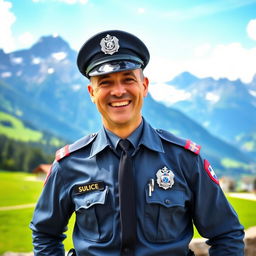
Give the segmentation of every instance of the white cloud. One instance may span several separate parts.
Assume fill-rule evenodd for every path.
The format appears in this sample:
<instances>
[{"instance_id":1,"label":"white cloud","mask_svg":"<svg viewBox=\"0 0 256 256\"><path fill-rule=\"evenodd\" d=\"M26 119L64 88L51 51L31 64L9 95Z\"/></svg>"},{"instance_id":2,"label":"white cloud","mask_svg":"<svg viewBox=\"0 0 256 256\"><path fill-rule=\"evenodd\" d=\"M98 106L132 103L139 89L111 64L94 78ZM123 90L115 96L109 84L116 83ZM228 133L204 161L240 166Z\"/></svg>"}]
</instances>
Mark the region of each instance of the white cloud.
<instances>
[{"instance_id":1,"label":"white cloud","mask_svg":"<svg viewBox=\"0 0 256 256\"><path fill-rule=\"evenodd\" d=\"M213 103L215 103L219 101L220 100L220 96L212 92L208 92L206 95L206 100L211 101Z\"/></svg>"},{"instance_id":2,"label":"white cloud","mask_svg":"<svg viewBox=\"0 0 256 256\"><path fill-rule=\"evenodd\" d=\"M34 57L31 62L32 62L32 64L36 65L40 64L42 60L40 60L42 59L38 57Z\"/></svg>"},{"instance_id":3,"label":"white cloud","mask_svg":"<svg viewBox=\"0 0 256 256\"><path fill-rule=\"evenodd\" d=\"M200 57L205 56L209 54L211 49L211 45L208 43L204 43L206 44L203 44L198 47L194 50L194 53L195 57Z\"/></svg>"},{"instance_id":4,"label":"white cloud","mask_svg":"<svg viewBox=\"0 0 256 256\"><path fill-rule=\"evenodd\" d=\"M256 97L256 91L254 90L249 90L249 92L252 96Z\"/></svg>"},{"instance_id":5,"label":"white cloud","mask_svg":"<svg viewBox=\"0 0 256 256\"><path fill-rule=\"evenodd\" d=\"M162 82L168 81L176 75L184 71L183 67L184 66L179 63L179 61L175 61L171 59L152 55L149 63L145 70L145 74L150 80L151 81L159 83Z\"/></svg>"},{"instance_id":6,"label":"white cloud","mask_svg":"<svg viewBox=\"0 0 256 256\"><path fill-rule=\"evenodd\" d=\"M13 64L22 64L23 62L23 58L21 57L15 57L17 58L12 58L11 60Z\"/></svg>"},{"instance_id":7,"label":"white cloud","mask_svg":"<svg viewBox=\"0 0 256 256\"><path fill-rule=\"evenodd\" d=\"M12 76L12 73L10 72L5 72L1 73L1 75L2 78L7 78Z\"/></svg>"},{"instance_id":8,"label":"white cloud","mask_svg":"<svg viewBox=\"0 0 256 256\"><path fill-rule=\"evenodd\" d=\"M83 86L79 84L75 84L70 87L74 90L72 91L79 91L82 87Z\"/></svg>"},{"instance_id":9,"label":"white cloud","mask_svg":"<svg viewBox=\"0 0 256 256\"><path fill-rule=\"evenodd\" d=\"M52 57L58 61L60 61L66 58L67 54L64 52L55 52L57 53L54 53L53 52Z\"/></svg>"},{"instance_id":10,"label":"white cloud","mask_svg":"<svg viewBox=\"0 0 256 256\"><path fill-rule=\"evenodd\" d=\"M247 33L250 38L254 40L256 40L256 19L252 19L252 21L251 19L247 26Z\"/></svg>"},{"instance_id":11,"label":"white cloud","mask_svg":"<svg viewBox=\"0 0 256 256\"><path fill-rule=\"evenodd\" d=\"M175 86L173 86L163 83L155 83L157 84L152 84L149 88L150 92L152 96L155 100L162 101L166 104L169 105L171 105L179 101L190 99L191 95L190 93L183 90L176 89Z\"/></svg>"},{"instance_id":12,"label":"white cloud","mask_svg":"<svg viewBox=\"0 0 256 256\"><path fill-rule=\"evenodd\" d=\"M53 74L55 72L54 68L48 68L47 71L48 74Z\"/></svg>"},{"instance_id":13,"label":"white cloud","mask_svg":"<svg viewBox=\"0 0 256 256\"><path fill-rule=\"evenodd\" d=\"M150 80L157 82L170 81L175 76L182 72L187 71L199 77L212 77L216 79L225 77L231 80L241 79L244 82L248 83L252 81L253 77L256 73L256 47L252 48L245 48L239 43L232 43L228 44L225 44L208 47L205 45L197 47L194 52L194 56L190 59L172 60L154 57L147 68L145 74L148 75Z\"/></svg>"},{"instance_id":14,"label":"white cloud","mask_svg":"<svg viewBox=\"0 0 256 256\"><path fill-rule=\"evenodd\" d=\"M24 32L23 34L18 37L18 41L21 47L30 47L36 40L33 35L29 32Z\"/></svg>"},{"instance_id":15,"label":"white cloud","mask_svg":"<svg viewBox=\"0 0 256 256\"><path fill-rule=\"evenodd\" d=\"M0 1L0 15L1 19L0 24L0 35L4 35L5 36L0 36L0 48L4 49L5 52L10 52L16 49L17 45L15 44L19 44L20 47L27 47L34 43L36 41L35 40L32 34L28 32L26 32L21 35L15 39L12 32L12 26L15 22L16 21L16 17L12 11L11 12L12 4L12 3L7 1L1 0Z\"/></svg>"},{"instance_id":16,"label":"white cloud","mask_svg":"<svg viewBox=\"0 0 256 256\"><path fill-rule=\"evenodd\" d=\"M199 77L211 76L217 79L221 77L225 77L231 80L241 79L245 82L250 82L255 74L256 60L256 48L247 49L243 47L240 43L232 43L225 45L218 45L207 55L200 58L195 58L194 60L190 60L183 64L187 66L186 69L196 75L201 76Z\"/></svg>"},{"instance_id":17,"label":"white cloud","mask_svg":"<svg viewBox=\"0 0 256 256\"><path fill-rule=\"evenodd\" d=\"M15 48L14 37L13 37L11 28L15 21L16 21L16 17L15 16L10 10L12 8L12 4L10 2L6 1L0 1L0 15L1 19L0 26L0 48L4 49L6 52L10 52L11 51Z\"/></svg>"}]
</instances>

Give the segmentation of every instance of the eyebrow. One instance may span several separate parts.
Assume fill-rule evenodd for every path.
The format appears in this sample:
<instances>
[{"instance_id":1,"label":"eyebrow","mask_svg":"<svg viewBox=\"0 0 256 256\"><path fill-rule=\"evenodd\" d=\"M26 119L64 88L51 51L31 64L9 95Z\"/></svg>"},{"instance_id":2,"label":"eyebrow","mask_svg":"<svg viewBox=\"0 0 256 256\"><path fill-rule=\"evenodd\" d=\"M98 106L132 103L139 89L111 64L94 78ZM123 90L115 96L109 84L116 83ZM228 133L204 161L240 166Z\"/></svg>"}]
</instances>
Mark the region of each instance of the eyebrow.
<instances>
[{"instance_id":1,"label":"eyebrow","mask_svg":"<svg viewBox=\"0 0 256 256\"><path fill-rule=\"evenodd\" d=\"M122 74L125 75L131 75L135 77L136 77L134 72L132 71L128 71Z\"/></svg>"},{"instance_id":2,"label":"eyebrow","mask_svg":"<svg viewBox=\"0 0 256 256\"><path fill-rule=\"evenodd\" d=\"M94 77L94 79L97 81L95 82L100 82L102 80L106 78L109 78L111 76L108 74L104 75L102 75L98 77Z\"/></svg>"},{"instance_id":3,"label":"eyebrow","mask_svg":"<svg viewBox=\"0 0 256 256\"><path fill-rule=\"evenodd\" d=\"M97 82L103 81L102 80L107 78L111 78L111 74L113 73L110 74L102 75L98 77ZM131 75L134 77L136 77L135 72L134 74L133 70L129 71L126 71L125 73L124 70L122 76L126 76Z\"/></svg>"}]
</instances>

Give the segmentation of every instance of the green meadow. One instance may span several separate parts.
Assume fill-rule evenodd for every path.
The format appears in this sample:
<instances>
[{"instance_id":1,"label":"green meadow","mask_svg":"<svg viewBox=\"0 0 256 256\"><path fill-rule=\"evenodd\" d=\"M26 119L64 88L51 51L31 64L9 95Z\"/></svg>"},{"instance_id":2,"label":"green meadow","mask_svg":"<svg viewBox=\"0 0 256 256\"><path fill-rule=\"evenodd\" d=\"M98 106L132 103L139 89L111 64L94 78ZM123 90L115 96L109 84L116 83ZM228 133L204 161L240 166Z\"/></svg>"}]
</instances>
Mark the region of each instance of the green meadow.
<instances>
[{"instance_id":1,"label":"green meadow","mask_svg":"<svg viewBox=\"0 0 256 256\"><path fill-rule=\"evenodd\" d=\"M24 252L28 252L32 251L31 232L29 228L29 224L31 220L33 212L33 204L37 201L43 186L43 181L38 181L33 174L8 172L0 171L0 254L1 254L7 251ZM241 222L245 227L246 229L252 226L256 226L256 201L253 201L228 197L230 202L238 213ZM70 221L67 233L67 238L64 243L66 251L67 250L72 247L72 227L74 223L74 217L72 217ZM14 209L10 207L18 205L24 205L24 208ZM194 237L199 237L198 233L196 232Z\"/></svg>"},{"instance_id":2,"label":"green meadow","mask_svg":"<svg viewBox=\"0 0 256 256\"><path fill-rule=\"evenodd\" d=\"M25 127L24 123L17 118L3 112L0 112L0 125L1 133L9 138L19 140L17 141L30 142L37 142L41 140L43 136L41 132Z\"/></svg>"}]
</instances>

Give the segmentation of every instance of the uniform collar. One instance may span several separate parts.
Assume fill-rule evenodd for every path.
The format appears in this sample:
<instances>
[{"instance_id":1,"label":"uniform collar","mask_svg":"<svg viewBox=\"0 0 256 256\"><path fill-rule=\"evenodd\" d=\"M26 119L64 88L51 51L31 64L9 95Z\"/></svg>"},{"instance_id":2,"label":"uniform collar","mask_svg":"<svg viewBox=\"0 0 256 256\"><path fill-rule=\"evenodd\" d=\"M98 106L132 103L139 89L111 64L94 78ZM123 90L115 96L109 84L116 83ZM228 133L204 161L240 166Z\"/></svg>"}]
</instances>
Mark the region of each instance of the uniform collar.
<instances>
[{"instance_id":1,"label":"uniform collar","mask_svg":"<svg viewBox=\"0 0 256 256\"><path fill-rule=\"evenodd\" d=\"M143 145L151 150L164 153L164 148L163 150L162 142L159 136L156 131L152 128L150 124L146 122L144 118L143 119L143 124L139 125L139 129L142 129L142 135L140 136L141 132L138 131L138 133L134 133L134 136L129 136L130 143L131 141L133 145L137 145L136 140L138 141L139 140L138 146ZM114 138L109 139L104 128L102 128L98 133L96 138L93 144L91 149L90 158L94 156L103 150L107 147L113 148L114 147L115 149L120 139L117 137L112 140Z\"/></svg>"},{"instance_id":2,"label":"uniform collar","mask_svg":"<svg viewBox=\"0 0 256 256\"><path fill-rule=\"evenodd\" d=\"M103 150L107 147L109 147L111 148L112 146L106 135L104 128L102 128L98 133L96 138L92 146L90 154L90 158L94 156Z\"/></svg>"},{"instance_id":3,"label":"uniform collar","mask_svg":"<svg viewBox=\"0 0 256 256\"><path fill-rule=\"evenodd\" d=\"M144 118L143 119L143 123L144 123L143 127L143 131L139 145L143 145L148 148L154 151L164 153L162 142L159 136L155 130L156 129L153 129L149 123L148 124Z\"/></svg>"},{"instance_id":4,"label":"uniform collar","mask_svg":"<svg viewBox=\"0 0 256 256\"><path fill-rule=\"evenodd\" d=\"M133 131L131 135L127 138L133 146L135 150L138 147L140 140L143 129L143 120L141 123L135 131ZM107 136L108 137L111 144L116 150L118 145L118 144L120 140L120 137L119 137L110 131L106 129L105 129Z\"/></svg>"}]
</instances>

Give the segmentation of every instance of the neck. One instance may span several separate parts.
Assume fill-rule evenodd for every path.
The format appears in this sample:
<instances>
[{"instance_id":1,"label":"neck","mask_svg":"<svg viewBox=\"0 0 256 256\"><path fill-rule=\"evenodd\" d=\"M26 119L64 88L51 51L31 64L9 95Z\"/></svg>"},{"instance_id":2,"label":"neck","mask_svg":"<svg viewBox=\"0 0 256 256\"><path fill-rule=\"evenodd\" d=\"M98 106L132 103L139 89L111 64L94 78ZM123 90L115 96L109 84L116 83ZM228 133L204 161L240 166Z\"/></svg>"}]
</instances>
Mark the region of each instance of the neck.
<instances>
[{"instance_id":1,"label":"neck","mask_svg":"<svg viewBox=\"0 0 256 256\"><path fill-rule=\"evenodd\" d=\"M127 138L130 135L138 128L142 121L142 117L137 121L139 122L134 122L130 124L124 123L126 124L116 124L110 127L110 126L103 123L104 127L119 137L123 139Z\"/></svg>"}]
</instances>

